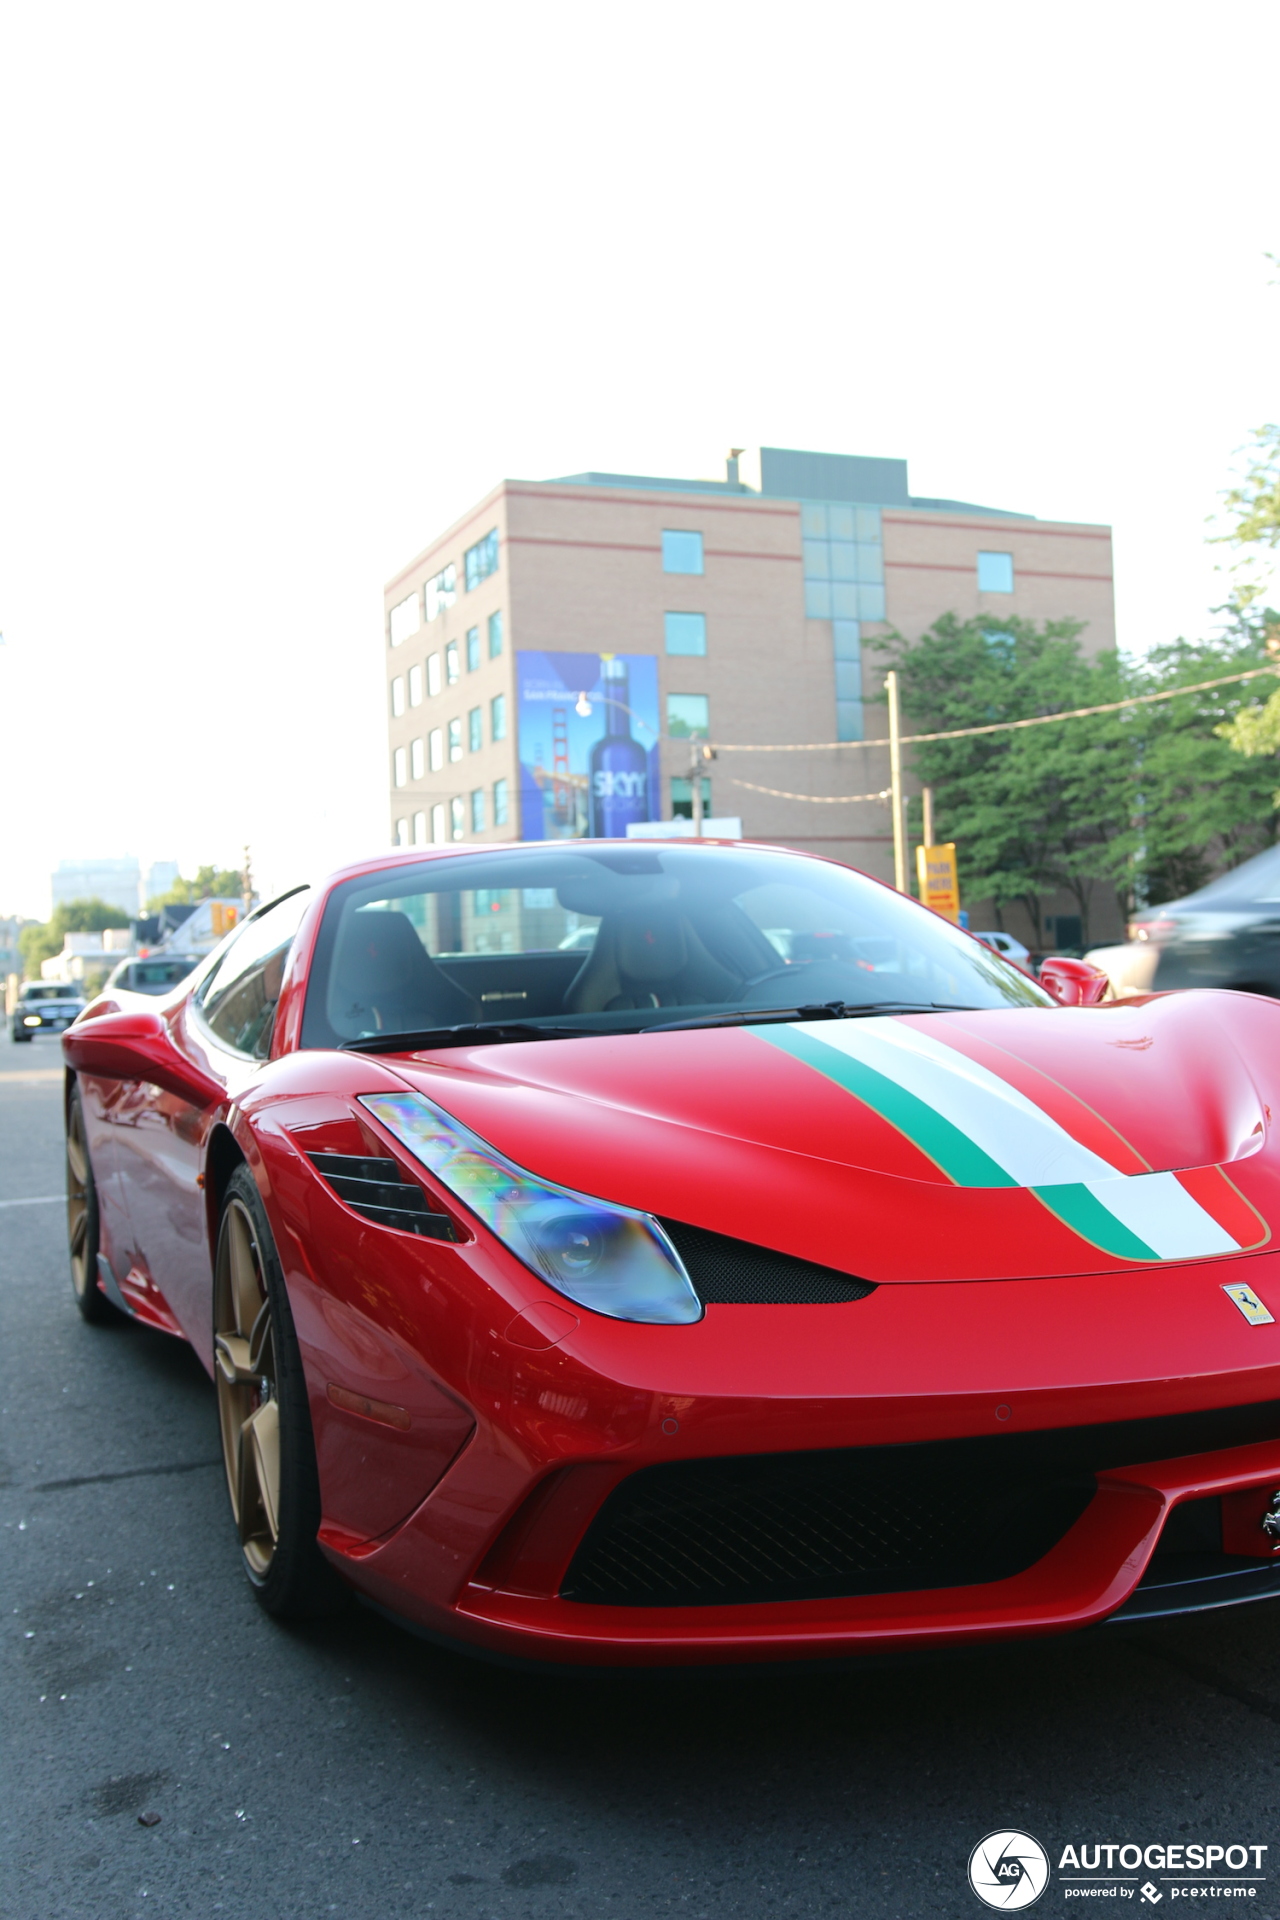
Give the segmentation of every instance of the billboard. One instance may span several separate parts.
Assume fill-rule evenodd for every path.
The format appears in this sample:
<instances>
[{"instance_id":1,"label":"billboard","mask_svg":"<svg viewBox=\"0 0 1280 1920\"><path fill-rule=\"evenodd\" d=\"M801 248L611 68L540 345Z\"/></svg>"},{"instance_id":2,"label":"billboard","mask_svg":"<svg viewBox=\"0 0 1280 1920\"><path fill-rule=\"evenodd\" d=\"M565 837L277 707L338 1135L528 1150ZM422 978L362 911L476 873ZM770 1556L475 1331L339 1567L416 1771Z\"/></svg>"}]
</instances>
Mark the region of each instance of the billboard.
<instances>
[{"instance_id":1,"label":"billboard","mask_svg":"<svg viewBox=\"0 0 1280 1920\"><path fill-rule=\"evenodd\" d=\"M521 792L521 833L524 840L627 836L628 826L661 817L659 692L656 656L517 650L517 731Z\"/></svg>"}]
</instances>

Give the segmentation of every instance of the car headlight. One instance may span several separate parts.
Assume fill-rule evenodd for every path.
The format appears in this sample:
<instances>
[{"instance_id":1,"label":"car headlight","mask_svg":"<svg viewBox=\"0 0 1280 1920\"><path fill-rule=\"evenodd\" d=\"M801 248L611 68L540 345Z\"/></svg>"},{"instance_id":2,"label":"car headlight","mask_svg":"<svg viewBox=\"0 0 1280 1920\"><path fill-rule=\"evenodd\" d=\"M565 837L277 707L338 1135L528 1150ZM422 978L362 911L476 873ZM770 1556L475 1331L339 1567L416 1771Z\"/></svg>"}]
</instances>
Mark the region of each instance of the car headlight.
<instances>
[{"instance_id":1,"label":"car headlight","mask_svg":"<svg viewBox=\"0 0 1280 1920\"><path fill-rule=\"evenodd\" d=\"M526 1172L426 1098L415 1094L360 1095L360 1103L486 1225L539 1278L578 1304L606 1316L629 1321L664 1324L687 1324L701 1319L704 1309L672 1244L656 1220L647 1214L547 1183Z\"/></svg>"},{"instance_id":2,"label":"car headlight","mask_svg":"<svg viewBox=\"0 0 1280 1920\"><path fill-rule=\"evenodd\" d=\"M41 1015L29 1015L24 1016L23 1021L24 1026L33 1027L38 1027L41 1023Z\"/></svg>"}]
</instances>

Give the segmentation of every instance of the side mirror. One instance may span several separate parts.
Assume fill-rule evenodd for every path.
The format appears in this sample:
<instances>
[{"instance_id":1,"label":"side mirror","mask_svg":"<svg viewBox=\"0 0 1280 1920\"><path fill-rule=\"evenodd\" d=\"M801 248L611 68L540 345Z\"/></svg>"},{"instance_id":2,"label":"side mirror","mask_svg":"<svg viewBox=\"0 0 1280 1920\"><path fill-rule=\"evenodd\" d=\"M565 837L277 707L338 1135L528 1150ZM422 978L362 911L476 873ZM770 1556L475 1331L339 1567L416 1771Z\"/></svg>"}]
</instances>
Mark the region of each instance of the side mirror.
<instances>
[{"instance_id":1,"label":"side mirror","mask_svg":"<svg viewBox=\"0 0 1280 1920\"><path fill-rule=\"evenodd\" d=\"M195 1106L206 1107L223 1100L226 1090L210 1076L204 1074L177 1050L164 1020L156 1013L106 1012L69 1028L61 1038L65 1059L78 1071L105 1078L154 1083Z\"/></svg>"},{"instance_id":2,"label":"side mirror","mask_svg":"<svg viewBox=\"0 0 1280 1920\"><path fill-rule=\"evenodd\" d=\"M1052 956L1042 962L1039 974L1040 985L1060 1004L1066 1006L1092 1006L1102 1002L1111 987L1107 974L1087 961L1072 958Z\"/></svg>"}]
</instances>

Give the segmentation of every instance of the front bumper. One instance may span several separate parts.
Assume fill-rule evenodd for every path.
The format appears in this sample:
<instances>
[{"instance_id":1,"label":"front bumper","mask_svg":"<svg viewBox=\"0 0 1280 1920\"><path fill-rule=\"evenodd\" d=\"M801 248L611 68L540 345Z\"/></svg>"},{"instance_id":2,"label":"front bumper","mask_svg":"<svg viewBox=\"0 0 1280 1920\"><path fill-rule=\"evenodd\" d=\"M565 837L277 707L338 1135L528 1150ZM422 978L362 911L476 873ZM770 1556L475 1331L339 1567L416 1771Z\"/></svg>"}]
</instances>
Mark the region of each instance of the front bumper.
<instances>
[{"instance_id":1,"label":"front bumper","mask_svg":"<svg viewBox=\"0 0 1280 1920\"><path fill-rule=\"evenodd\" d=\"M1280 1571L1259 1521L1280 1480L1280 1326L1249 1328L1221 1292L1224 1273L1249 1279L1280 1313L1280 1260L1265 1257L1160 1274L1161 1311L1110 1276L1090 1281L881 1288L872 1300L840 1308L713 1308L701 1329L645 1330L650 1359L669 1390L645 1390L636 1379L636 1330L590 1324L584 1340L503 1359L498 1344L473 1439L406 1522L376 1540L325 1529L321 1543L355 1585L382 1608L431 1632L500 1656L568 1663L638 1665L827 1658L1043 1635L1280 1592ZM863 1590L697 1604L604 1604L582 1596L580 1551L613 1494L646 1470L763 1457L796 1467L837 1456L937 1455L974 1446L989 1461L1058 1434L1073 1436L1064 1465L1084 1464L1091 1482L1048 1550L1000 1577ZM1218 1502L1225 1552L1189 1562L1157 1555L1168 1516L1194 1502ZM842 1373L847 1392L795 1394L803 1354L815 1388ZM615 1418L614 1445L582 1430L606 1408ZM920 1326L929 1312L953 1323L921 1348ZM844 1352L832 1369L832 1333L842 1324ZM681 1368L671 1336L692 1335ZM746 1390L712 1392L714 1374ZM1095 1437L1126 1433L1100 1450Z\"/></svg>"}]
</instances>

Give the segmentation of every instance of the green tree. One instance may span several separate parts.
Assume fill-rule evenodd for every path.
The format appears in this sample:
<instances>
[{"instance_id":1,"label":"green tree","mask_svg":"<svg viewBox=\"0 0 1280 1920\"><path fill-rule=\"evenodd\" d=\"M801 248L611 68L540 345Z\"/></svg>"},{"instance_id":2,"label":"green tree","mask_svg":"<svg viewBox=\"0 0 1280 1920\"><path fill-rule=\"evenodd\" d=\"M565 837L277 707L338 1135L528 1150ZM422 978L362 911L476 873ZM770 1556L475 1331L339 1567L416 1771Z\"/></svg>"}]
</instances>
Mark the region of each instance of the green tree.
<instances>
[{"instance_id":1,"label":"green tree","mask_svg":"<svg viewBox=\"0 0 1280 1920\"><path fill-rule=\"evenodd\" d=\"M213 865L202 865L193 880L180 877L172 888L148 901L148 912L170 904L196 904L208 898L240 898L243 891L243 875L237 871L220 869Z\"/></svg>"},{"instance_id":2,"label":"green tree","mask_svg":"<svg viewBox=\"0 0 1280 1920\"><path fill-rule=\"evenodd\" d=\"M62 951L67 932L97 932L129 926L130 915L97 897L60 903L48 922L24 927L19 936L25 978L40 978L41 963Z\"/></svg>"},{"instance_id":3,"label":"green tree","mask_svg":"<svg viewBox=\"0 0 1280 1920\"><path fill-rule=\"evenodd\" d=\"M962 889L969 897L1022 903L1038 929L1045 895L1065 889L1077 903L1086 939L1103 890L1115 889L1124 907L1190 890L1220 864L1234 864L1274 838L1277 820L1268 785L1215 733L1250 699L1246 685L1080 719L948 741L923 742L913 749L915 772L934 789L939 835L957 842ZM1077 623L973 620L947 615L914 644L896 635L890 649L898 667L910 732L931 732L1032 718L1100 705L1237 670L1262 658L1256 632L1246 621L1222 641L1195 647L1180 641L1135 664L1110 651L1086 660Z\"/></svg>"}]
</instances>

